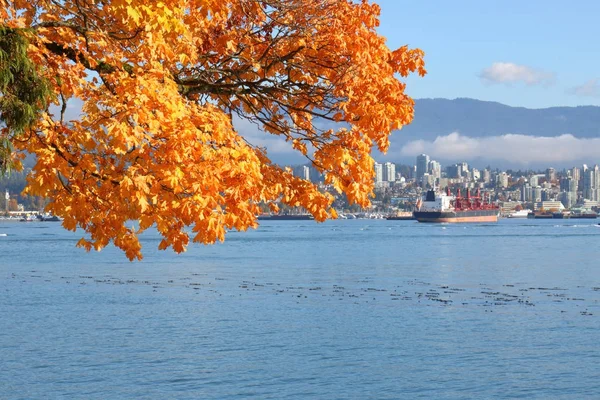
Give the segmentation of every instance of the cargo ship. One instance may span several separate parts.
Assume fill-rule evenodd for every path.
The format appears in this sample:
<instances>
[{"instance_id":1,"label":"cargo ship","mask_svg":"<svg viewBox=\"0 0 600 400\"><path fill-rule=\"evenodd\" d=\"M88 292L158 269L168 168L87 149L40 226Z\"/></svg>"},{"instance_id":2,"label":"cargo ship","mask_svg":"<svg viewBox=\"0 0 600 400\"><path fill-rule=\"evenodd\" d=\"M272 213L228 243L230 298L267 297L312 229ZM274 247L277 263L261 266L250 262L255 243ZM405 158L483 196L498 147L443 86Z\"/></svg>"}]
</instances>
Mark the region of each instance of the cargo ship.
<instances>
[{"instance_id":1,"label":"cargo ship","mask_svg":"<svg viewBox=\"0 0 600 400\"><path fill-rule=\"evenodd\" d=\"M417 203L417 207L413 213L416 220L420 222L450 223L491 222L498 222L499 207L491 203L488 196L487 202L482 197L478 188L474 196L467 190L465 198L461 194L460 187L457 191L456 195L452 195L449 188L446 188L446 192L438 193L434 190L428 190L425 195L423 200L419 199Z\"/></svg>"}]
</instances>

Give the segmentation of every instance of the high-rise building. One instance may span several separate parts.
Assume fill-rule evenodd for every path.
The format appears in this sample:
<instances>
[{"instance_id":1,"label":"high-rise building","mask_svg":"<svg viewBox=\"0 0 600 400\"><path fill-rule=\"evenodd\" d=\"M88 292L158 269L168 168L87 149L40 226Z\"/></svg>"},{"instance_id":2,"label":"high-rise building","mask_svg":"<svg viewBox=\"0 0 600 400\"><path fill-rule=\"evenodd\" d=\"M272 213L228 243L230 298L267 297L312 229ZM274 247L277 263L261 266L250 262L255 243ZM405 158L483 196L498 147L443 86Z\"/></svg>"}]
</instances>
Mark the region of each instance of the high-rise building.
<instances>
[{"instance_id":1,"label":"high-rise building","mask_svg":"<svg viewBox=\"0 0 600 400\"><path fill-rule=\"evenodd\" d=\"M556 180L556 172L554 168L550 167L546 169L546 180L550 182Z\"/></svg>"},{"instance_id":2,"label":"high-rise building","mask_svg":"<svg viewBox=\"0 0 600 400\"><path fill-rule=\"evenodd\" d=\"M375 162L374 166L375 174L375 183L378 184L382 183L383 181L383 168L382 164Z\"/></svg>"},{"instance_id":3,"label":"high-rise building","mask_svg":"<svg viewBox=\"0 0 600 400\"><path fill-rule=\"evenodd\" d=\"M490 182L491 178L491 174L490 170L486 168L483 172L483 182L487 184L488 183Z\"/></svg>"},{"instance_id":4,"label":"high-rise building","mask_svg":"<svg viewBox=\"0 0 600 400\"><path fill-rule=\"evenodd\" d=\"M382 176L383 181L391 182L395 182L396 178L396 167L394 163L389 162L385 162L383 166L383 178Z\"/></svg>"},{"instance_id":5,"label":"high-rise building","mask_svg":"<svg viewBox=\"0 0 600 400\"><path fill-rule=\"evenodd\" d=\"M297 176L302 179L309 181L311 181L311 177L317 177L317 171L314 167L310 167L306 165L300 165L302 166L297 166L292 169L293 176ZM311 170L314 170L314 173L311 174Z\"/></svg>"},{"instance_id":6,"label":"high-rise building","mask_svg":"<svg viewBox=\"0 0 600 400\"><path fill-rule=\"evenodd\" d=\"M583 198L589 200L596 201L600 200L600 170L597 164L592 168L586 168L583 174Z\"/></svg>"},{"instance_id":7,"label":"high-rise building","mask_svg":"<svg viewBox=\"0 0 600 400\"><path fill-rule=\"evenodd\" d=\"M447 177L452 179L459 178L460 178L460 170L458 164L454 164L446 167L446 171Z\"/></svg>"},{"instance_id":8,"label":"high-rise building","mask_svg":"<svg viewBox=\"0 0 600 400\"><path fill-rule=\"evenodd\" d=\"M310 171L309 167L305 165L306 166L302 166L301 174L301 178L305 180L310 181Z\"/></svg>"},{"instance_id":9,"label":"high-rise building","mask_svg":"<svg viewBox=\"0 0 600 400\"><path fill-rule=\"evenodd\" d=\"M521 201L526 202L531 202L532 200L532 189L530 185L528 184L524 184L522 188L521 199Z\"/></svg>"},{"instance_id":10,"label":"high-rise building","mask_svg":"<svg viewBox=\"0 0 600 400\"><path fill-rule=\"evenodd\" d=\"M532 188L532 197L531 201L535 202L539 202L542 201L542 188L539 186L537 186Z\"/></svg>"},{"instance_id":11,"label":"high-rise building","mask_svg":"<svg viewBox=\"0 0 600 400\"><path fill-rule=\"evenodd\" d=\"M575 192L575 194L578 190L578 182L575 178L571 177L567 177L569 178L564 178L560 180L560 191L563 192Z\"/></svg>"},{"instance_id":12,"label":"high-rise building","mask_svg":"<svg viewBox=\"0 0 600 400\"><path fill-rule=\"evenodd\" d=\"M471 171L471 179L476 182L480 180L481 178L481 174L479 170L474 168L472 168Z\"/></svg>"},{"instance_id":13,"label":"high-rise building","mask_svg":"<svg viewBox=\"0 0 600 400\"><path fill-rule=\"evenodd\" d=\"M429 162L430 160L428 155L424 154L420 154L416 159L416 182L419 183L421 182L424 175L424 174L428 172Z\"/></svg>"},{"instance_id":14,"label":"high-rise building","mask_svg":"<svg viewBox=\"0 0 600 400\"><path fill-rule=\"evenodd\" d=\"M459 166L460 170L459 169L460 175L460 176L464 177L468 177L469 170L468 165L468 163L464 162L463 162L456 164Z\"/></svg>"},{"instance_id":15,"label":"high-rise building","mask_svg":"<svg viewBox=\"0 0 600 400\"><path fill-rule=\"evenodd\" d=\"M578 183L581 178L581 171L579 168L575 167L574 166L571 170L571 177Z\"/></svg>"},{"instance_id":16,"label":"high-rise building","mask_svg":"<svg viewBox=\"0 0 600 400\"><path fill-rule=\"evenodd\" d=\"M441 178L441 164L435 160L431 160L428 167L428 171L433 177L433 178L437 180L437 179Z\"/></svg>"},{"instance_id":17,"label":"high-rise building","mask_svg":"<svg viewBox=\"0 0 600 400\"><path fill-rule=\"evenodd\" d=\"M509 176L505 173L507 172L501 172L501 173L497 175L497 186L501 188L507 188L508 186L508 180Z\"/></svg>"},{"instance_id":18,"label":"high-rise building","mask_svg":"<svg viewBox=\"0 0 600 400\"><path fill-rule=\"evenodd\" d=\"M561 192L560 199L565 208L570 208L574 206L576 204L577 200L577 193L570 192L566 191L562 191L564 192Z\"/></svg>"},{"instance_id":19,"label":"high-rise building","mask_svg":"<svg viewBox=\"0 0 600 400\"><path fill-rule=\"evenodd\" d=\"M551 195L549 190L547 189L542 189L541 196L541 200L544 201L549 201L551 199Z\"/></svg>"}]
</instances>

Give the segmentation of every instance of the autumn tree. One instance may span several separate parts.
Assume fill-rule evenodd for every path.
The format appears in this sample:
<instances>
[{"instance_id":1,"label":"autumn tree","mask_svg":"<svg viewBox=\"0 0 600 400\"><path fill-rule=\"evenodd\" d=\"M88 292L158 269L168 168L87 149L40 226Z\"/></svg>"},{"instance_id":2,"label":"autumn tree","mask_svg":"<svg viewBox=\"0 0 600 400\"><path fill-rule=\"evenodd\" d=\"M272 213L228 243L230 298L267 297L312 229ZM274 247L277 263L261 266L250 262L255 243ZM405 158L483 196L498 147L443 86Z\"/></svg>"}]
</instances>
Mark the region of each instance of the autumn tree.
<instances>
[{"instance_id":1,"label":"autumn tree","mask_svg":"<svg viewBox=\"0 0 600 400\"><path fill-rule=\"evenodd\" d=\"M404 47L391 51L376 31L380 8L375 4L346 0L175 0L153 1L130 0L0 0L0 144L2 166L18 166L23 153L35 153L36 164L28 178L26 193L50 198L47 210L64 218L63 226L71 230L81 228L88 234L78 244L88 249L101 249L111 241L131 259L142 258L137 234L154 225L163 237L159 247L182 252L191 240L205 244L223 240L227 229L243 230L256 226L260 202L276 208L275 202L304 207L319 221L335 216L331 196L271 162L265 149L251 144L232 125L233 115L253 122L265 132L285 139L325 175L326 182L345 194L350 201L367 207L373 186L372 147L387 151L390 132L412 121L414 101L404 93L405 85L400 79L412 72L425 73L422 50ZM80 117L67 121L66 110L75 102L82 102ZM131 228L131 221L138 221L138 228Z\"/></svg>"}]
</instances>

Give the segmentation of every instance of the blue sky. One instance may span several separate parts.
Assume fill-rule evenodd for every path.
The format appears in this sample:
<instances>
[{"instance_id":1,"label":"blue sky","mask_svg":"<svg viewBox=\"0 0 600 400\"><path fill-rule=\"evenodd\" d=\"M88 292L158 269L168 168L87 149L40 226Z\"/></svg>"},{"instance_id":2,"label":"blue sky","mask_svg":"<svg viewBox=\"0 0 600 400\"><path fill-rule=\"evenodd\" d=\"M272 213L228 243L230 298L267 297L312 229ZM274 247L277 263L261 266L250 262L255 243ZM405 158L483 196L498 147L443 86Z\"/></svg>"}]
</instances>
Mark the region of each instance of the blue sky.
<instances>
[{"instance_id":1,"label":"blue sky","mask_svg":"<svg viewBox=\"0 0 600 400\"><path fill-rule=\"evenodd\" d=\"M467 97L529 108L542 108L556 106L600 105L600 54L598 41L600 37L600 2L584 1L569 2L563 1L419 1L375 0L381 7L381 22L379 33L388 38L388 47L397 48L405 44L425 50L428 75L423 78L414 77L407 80L407 93L415 98L446 98Z\"/></svg>"},{"instance_id":2,"label":"blue sky","mask_svg":"<svg viewBox=\"0 0 600 400\"><path fill-rule=\"evenodd\" d=\"M424 50L428 74L422 78L417 75L407 78L407 94L414 98L449 98L466 97L520 107L541 108L557 106L600 105L600 38L600 2L584 1L567 2L563 1L428 1L374 0L381 8L379 33L387 38L388 47L394 49L406 45ZM592 165L600 161L600 139L583 139L571 136L566 131L562 137L536 137L524 132L510 132L490 138L468 137L458 132L450 132L432 141L419 140L403 144L400 131L392 135L392 147L386 156L375 152L376 160L413 163L417 154L424 152L443 162L471 161L476 158L495 165L509 165L513 167L568 167L585 162ZM266 145L275 161L295 163L301 162L301 158L294 156L288 144L276 138L267 138L255 132L257 142ZM249 134L252 129L241 129Z\"/></svg>"}]
</instances>

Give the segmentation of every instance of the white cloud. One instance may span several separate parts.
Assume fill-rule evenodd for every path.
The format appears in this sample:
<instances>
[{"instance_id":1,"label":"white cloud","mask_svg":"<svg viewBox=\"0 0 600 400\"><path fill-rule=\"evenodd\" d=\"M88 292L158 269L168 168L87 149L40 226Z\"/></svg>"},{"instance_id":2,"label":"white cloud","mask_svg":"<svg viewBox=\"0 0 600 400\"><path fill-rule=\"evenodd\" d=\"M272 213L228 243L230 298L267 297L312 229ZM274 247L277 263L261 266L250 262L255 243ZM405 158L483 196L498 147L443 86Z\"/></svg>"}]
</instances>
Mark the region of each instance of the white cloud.
<instances>
[{"instance_id":1,"label":"white cloud","mask_svg":"<svg viewBox=\"0 0 600 400\"><path fill-rule=\"evenodd\" d=\"M506 161L512 164L525 166L535 164L556 164L586 160L600 160L600 138L578 138L570 134L565 134L555 137L543 137L518 134L507 134L499 136L475 138L461 135L455 132L445 136L439 136L433 141L418 140L410 142L403 146L400 152L402 156L416 157L416 155L423 153L427 154L434 159L464 161L479 159L494 161Z\"/></svg>"},{"instance_id":2,"label":"white cloud","mask_svg":"<svg viewBox=\"0 0 600 400\"><path fill-rule=\"evenodd\" d=\"M493 84L498 83L510 84L522 82L529 86L536 85L542 85L547 86L554 83L554 74L546 71L539 70L526 66L512 63L496 62L489 67L482 70L480 77L485 83Z\"/></svg>"},{"instance_id":3,"label":"white cloud","mask_svg":"<svg viewBox=\"0 0 600 400\"><path fill-rule=\"evenodd\" d=\"M567 91L567 93L579 96L592 97L600 97L600 84L597 79L591 79L581 85L572 88Z\"/></svg>"},{"instance_id":4,"label":"white cloud","mask_svg":"<svg viewBox=\"0 0 600 400\"><path fill-rule=\"evenodd\" d=\"M282 165L293 165L306 163L309 161L298 151L293 149L291 142L287 142L283 137L267 133L263 131L255 124L234 114L233 119L234 128L251 144L258 147L262 147L266 148L267 156L275 163Z\"/></svg>"},{"instance_id":5,"label":"white cloud","mask_svg":"<svg viewBox=\"0 0 600 400\"><path fill-rule=\"evenodd\" d=\"M292 147L290 142L286 142L283 138L275 135L269 134L259 129L257 125L247 120L234 115L233 120L233 124L236 130L250 143L255 146L261 147L265 147L270 154L271 152L278 153L292 153L296 151Z\"/></svg>"}]
</instances>

